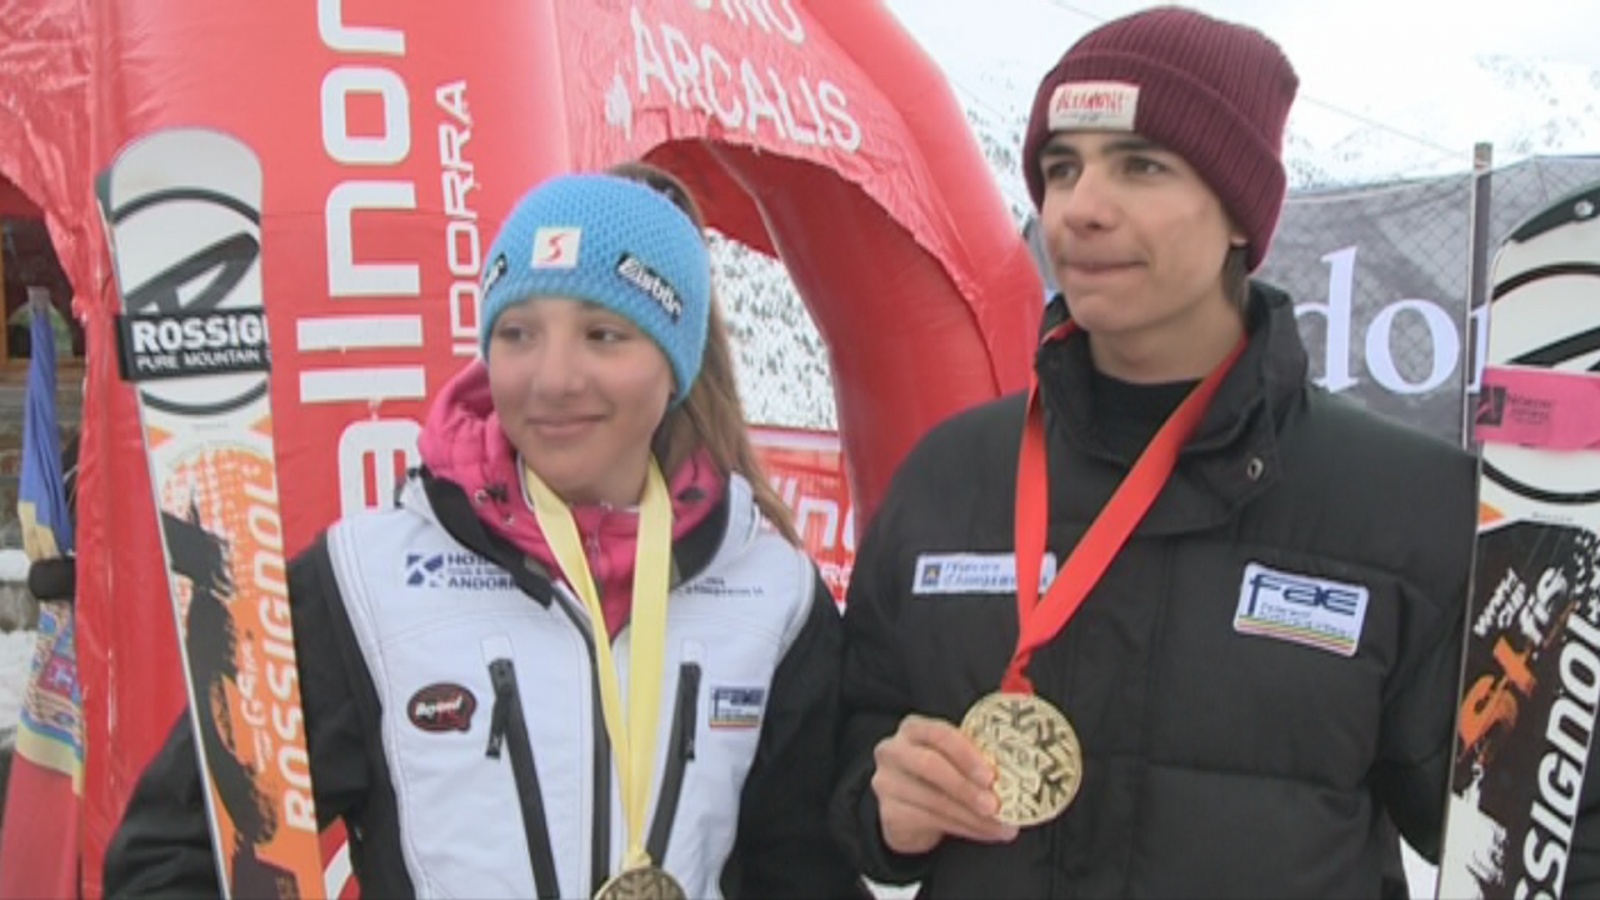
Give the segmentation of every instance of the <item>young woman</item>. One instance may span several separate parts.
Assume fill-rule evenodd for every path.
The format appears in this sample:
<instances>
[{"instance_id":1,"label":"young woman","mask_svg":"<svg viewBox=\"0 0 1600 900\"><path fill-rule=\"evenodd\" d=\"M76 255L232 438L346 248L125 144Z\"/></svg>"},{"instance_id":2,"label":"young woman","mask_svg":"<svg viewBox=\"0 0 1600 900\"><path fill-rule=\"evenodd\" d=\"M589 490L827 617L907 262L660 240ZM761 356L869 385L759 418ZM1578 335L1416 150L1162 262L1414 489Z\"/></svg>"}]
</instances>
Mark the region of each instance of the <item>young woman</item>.
<instances>
[{"instance_id":1,"label":"young woman","mask_svg":"<svg viewBox=\"0 0 1600 900\"><path fill-rule=\"evenodd\" d=\"M726 334L717 315L699 213L679 182L637 164L612 175L564 175L540 185L518 204L490 250L483 285L482 361L469 365L436 396L418 444L423 463L393 508L340 520L292 564L290 586L318 818L347 821L355 872L368 896L843 896L859 883L827 835L825 816L836 726L840 631L836 608L754 459L741 413ZM107 858L105 887L111 895L217 892L188 717L142 779Z\"/></svg>"}]
</instances>

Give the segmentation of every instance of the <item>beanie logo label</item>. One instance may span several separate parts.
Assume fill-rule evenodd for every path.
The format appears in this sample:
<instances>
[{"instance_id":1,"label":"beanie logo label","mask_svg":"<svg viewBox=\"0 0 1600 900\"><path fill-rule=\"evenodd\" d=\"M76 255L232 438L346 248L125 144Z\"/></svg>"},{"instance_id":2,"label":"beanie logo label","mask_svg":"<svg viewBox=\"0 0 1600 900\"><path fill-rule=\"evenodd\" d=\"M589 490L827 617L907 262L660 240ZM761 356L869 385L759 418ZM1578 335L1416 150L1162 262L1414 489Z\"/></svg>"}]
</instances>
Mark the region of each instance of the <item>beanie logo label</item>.
<instances>
[{"instance_id":1,"label":"beanie logo label","mask_svg":"<svg viewBox=\"0 0 1600 900\"><path fill-rule=\"evenodd\" d=\"M582 230L576 227L544 227L536 230L533 242L531 265L532 269L574 269L578 264Z\"/></svg>"},{"instance_id":2,"label":"beanie logo label","mask_svg":"<svg viewBox=\"0 0 1600 900\"><path fill-rule=\"evenodd\" d=\"M633 255L624 253L618 261L616 268L618 276L641 291L657 303L675 324L683 313L683 303L678 294L666 280L647 265Z\"/></svg>"},{"instance_id":3,"label":"beanie logo label","mask_svg":"<svg viewBox=\"0 0 1600 900\"><path fill-rule=\"evenodd\" d=\"M1120 82L1067 82L1058 86L1052 96L1049 108L1048 125L1050 131L1071 130L1102 130L1133 131L1140 89L1137 85Z\"/></svg>"}]
</instances>

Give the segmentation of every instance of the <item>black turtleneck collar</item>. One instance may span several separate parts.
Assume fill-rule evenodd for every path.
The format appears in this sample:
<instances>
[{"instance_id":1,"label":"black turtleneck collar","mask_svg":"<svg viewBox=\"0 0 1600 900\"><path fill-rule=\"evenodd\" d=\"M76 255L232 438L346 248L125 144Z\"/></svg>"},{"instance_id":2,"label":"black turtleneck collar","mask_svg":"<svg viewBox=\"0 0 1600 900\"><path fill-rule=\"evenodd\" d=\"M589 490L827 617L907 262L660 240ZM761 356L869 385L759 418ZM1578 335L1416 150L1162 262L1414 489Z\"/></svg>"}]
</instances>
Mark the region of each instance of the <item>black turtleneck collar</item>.
<instances>
[{"instance_id":1,"label":"black turtleneck collar","mask_svg":"<svg viewBox=\"0 0 1600 900\"><path fill-rule=\"evenodd\" d=\"M1090 368L1091 414L1108 446L1119 455L1138 455L1177 407L1198 383L1198 379L1159 383L1137 383L1125 381Z\"/></svg>"},{"instance_id":2,"label":"black turtleneck collar","mask_svg":"<svg viewBox=\"0 0 1600 900\"><path fill-rule=\"evenodd\" d=\"M1089 451L1128 461L1135 457L1197 381L1144 385L1127 383L1098 372L1092 364L1085 334L1042 347L1036 362L1048 410L1059 416L1067 434ZM1217 448L1237 442L1263 405L1276 414L1303 388L1308 362L1300 340L1291 300L1282 290L1252 280L1245 330L1250 343L1226 379L1188 446L1189 450ZM1068 318L1065 301L1059 294L1046 308L1041 336Z\"/></svg>"}]
</instances>

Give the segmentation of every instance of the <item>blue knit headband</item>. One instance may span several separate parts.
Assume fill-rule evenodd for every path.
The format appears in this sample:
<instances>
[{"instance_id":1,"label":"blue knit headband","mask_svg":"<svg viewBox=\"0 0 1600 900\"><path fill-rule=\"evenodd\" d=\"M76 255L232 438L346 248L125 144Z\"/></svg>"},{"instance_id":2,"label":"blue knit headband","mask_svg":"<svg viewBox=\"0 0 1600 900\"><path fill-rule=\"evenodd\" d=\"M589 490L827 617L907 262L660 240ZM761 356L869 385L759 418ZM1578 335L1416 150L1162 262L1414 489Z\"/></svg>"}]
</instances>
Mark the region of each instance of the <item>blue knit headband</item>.
<instances>
[{"instance_id":1,"label":"blue knit headband","mask_svg":"<svg viewBox=\"0 0 1600 900\"><path fill-rule=\"evenodd\" d=\"M704 239L692 220L668 199L648 186L614 176L582 174L559 176L537 186L519 201L490 248L482 284L481 349L487 360L494 323L507 307L536 297L576 299L591 302L627 318L658 344L671 365L677 383L671 404L682 403L699 373L706 340L710 305L710 263Z\"/></svg>"}]
</instances>

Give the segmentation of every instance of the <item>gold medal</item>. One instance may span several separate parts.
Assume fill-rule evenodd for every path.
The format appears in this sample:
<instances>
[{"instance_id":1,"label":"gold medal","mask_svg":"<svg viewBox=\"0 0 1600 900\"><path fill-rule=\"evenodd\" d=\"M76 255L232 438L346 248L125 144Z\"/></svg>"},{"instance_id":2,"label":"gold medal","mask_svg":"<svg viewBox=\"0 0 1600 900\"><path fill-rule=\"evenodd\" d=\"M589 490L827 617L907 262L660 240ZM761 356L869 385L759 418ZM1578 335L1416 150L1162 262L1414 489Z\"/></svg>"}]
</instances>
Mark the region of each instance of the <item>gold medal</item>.
<instances>
[{"instance_id":1,"label":"gold medal","mask_svg":"<svg viewBox=\"0 0 1600 900\"><path fill-rule=\"evenodd\" d=\"M681 885L666 871L653 865L647 865L626 869L606 882L594 895L594 900L686 900L686 895Z\"/></svg>"},{"instance_id":2,"label":"gold medal","mask_svg":"<svg viewBox=\"0 0 1600 900\"><path fill-rule=\"evenodd\" d=\"M1060 815L1075 798L1083 778L1081 744L1062 712L1037 696L1027 673L1034 652L1061 634L1154 502L1175 468L1181 451L1229 371L1249 343L1241 337L1225 360L1218 364L1167 418L1060 568L1045 597L1041 599L1041 567L1050 517L1049 454L1040 384L1036 374L1030 383L1018 463L1014 516L1018 638L1015 649L1001 679L1000 691L981 698L967 713L960 729L973 740L996 768L995 791L1000 804L999 821L1020 827L1044 823ZM1068 338L1078 327L1068 322L1044 335L1045 344Z\"/></svg>"},{"instance_id":3,"label":"gold medal","mask_svg":"<svg viewBox=\"0 0 1600 900\"><path fill-rule=\"evenodd\" d=\"M983 697L967 711L960 730L971 738L996 767L995 791L1000 803L998 820L1021 828L1052 820L1066 810L1077 794L1082 782L1082 753L1078 737L1065 715L1048 702L1033 694L996 692Z\"/></svg>"}]
</instances>

